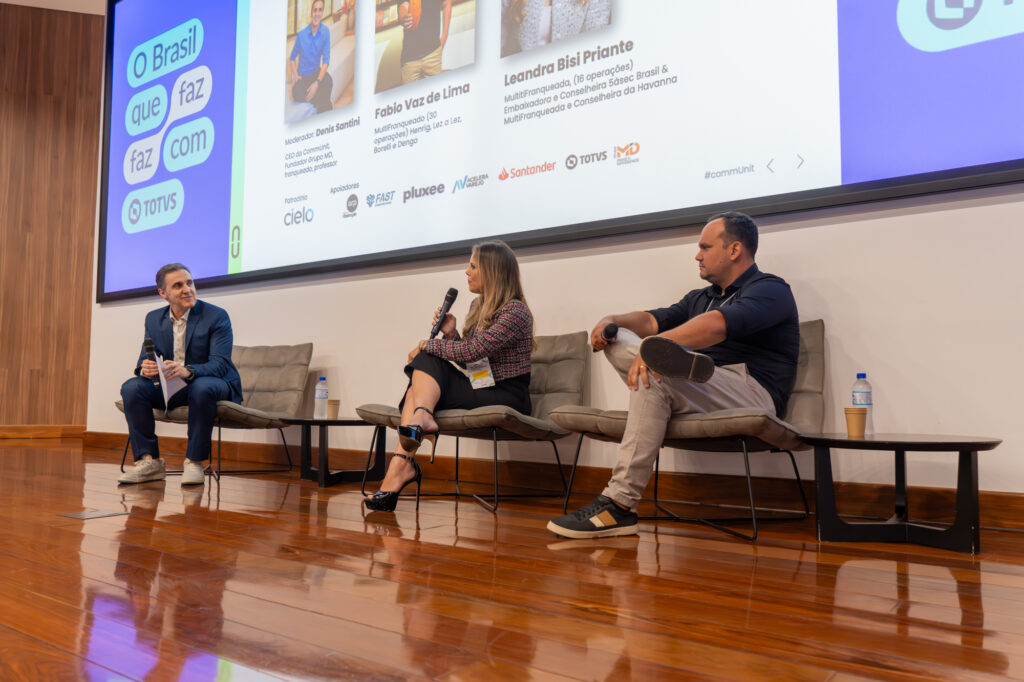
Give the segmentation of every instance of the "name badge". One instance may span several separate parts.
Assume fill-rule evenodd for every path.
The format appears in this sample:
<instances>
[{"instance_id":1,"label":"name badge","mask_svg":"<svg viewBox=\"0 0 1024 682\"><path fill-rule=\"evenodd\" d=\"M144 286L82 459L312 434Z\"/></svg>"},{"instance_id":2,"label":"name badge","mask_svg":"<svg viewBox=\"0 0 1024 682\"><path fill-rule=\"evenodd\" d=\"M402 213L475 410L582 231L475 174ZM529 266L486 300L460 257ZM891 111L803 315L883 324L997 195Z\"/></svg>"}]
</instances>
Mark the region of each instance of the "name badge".
<instances>
[{"instance_id":1,"label":"name badge","mask_svg":"<svg viewBox=\"0 0 1024 682\"><path fill-rule=\"evenodd\" d=\"M492 374L489 361L486 357L474 362L466 364L466 371L468 376L474 389L491 387L495 385L495 381Z\"/></svg>"}]
</instances>

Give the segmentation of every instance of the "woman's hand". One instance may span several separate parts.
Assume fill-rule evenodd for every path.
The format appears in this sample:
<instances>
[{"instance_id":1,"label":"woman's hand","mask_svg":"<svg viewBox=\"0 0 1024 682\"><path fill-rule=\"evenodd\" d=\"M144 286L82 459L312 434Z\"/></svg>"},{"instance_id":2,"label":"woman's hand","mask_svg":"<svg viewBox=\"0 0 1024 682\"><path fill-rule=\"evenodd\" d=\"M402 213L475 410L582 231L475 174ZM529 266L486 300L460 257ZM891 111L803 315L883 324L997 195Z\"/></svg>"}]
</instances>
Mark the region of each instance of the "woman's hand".
<instances>
[{"instance_id":1,"label":"woman's hand","mask_svg":"<svg viewBox=\"0 0 1024 682\"><path fill-rule=\"evenodd\" d=\"M450 338L456 333L457 324L455 316L450 313L446 313L444 320L440 327L441 334L446 338ZM440 314L441 307L439 307L434 311L433 324L437 324Z\"/></svg>"},{"instance_id":2,"label":"woman's hand","mask_svg":"<svg viewBox=\"0 0 1024 682\"><path fill-rule=\"evenodd\" d=\"M409 352L408 356L407 363L411 363L418 354L426 349L427 342L426 340L422 340Z\"/></svg>"}]
</instances>

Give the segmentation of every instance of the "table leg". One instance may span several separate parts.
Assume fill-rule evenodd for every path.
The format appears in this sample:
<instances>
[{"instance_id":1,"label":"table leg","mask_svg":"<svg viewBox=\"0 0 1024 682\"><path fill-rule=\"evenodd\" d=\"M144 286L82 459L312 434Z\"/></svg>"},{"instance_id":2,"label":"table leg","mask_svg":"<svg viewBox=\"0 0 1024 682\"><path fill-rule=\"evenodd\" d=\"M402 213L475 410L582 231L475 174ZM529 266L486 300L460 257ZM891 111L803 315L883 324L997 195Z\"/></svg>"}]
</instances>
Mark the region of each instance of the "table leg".
<instances>
[{"instance_id":1,"label":"table leg","mask_svg":"<svg viewBox=\"0 0 1024 682\"><path fill-rule=\"evenodd\" d=\"M316 476L312 470L311 463L311 426L307 424L300 425L301 431L300 456L300 478L304 480L316 480Z\"/></svg>"},{"instance_id":2,"label":"table leg","mask_svg":"<svg viewBox=\"0 0 1024 682\"><path fill-rule=\"evenodd\" d=\"M318 428L319 445L317 478L318 486L322 488L328 486L329 462L329 452L328 437L329 427L321 424Z\"/></svg>"},{"instance_id":3,"label":"table leg","mask_svg":"<svg viewBox=\"0 0 1024 682\"><path fill-rule=\"evenodd\" d=\"M977 451L959 451L956 499L956 516L951 526L945 529L941 529L913 524L908 524L908 540L915 543L967 553L977 553L980 549L980 522L977 459Z\"/></svg>"},{"instance_id":4,"label":"table leg","mask_svg":"<svg viewBox=\"0 0 1024 682\"><path fill-rule=\"evenodd\" d=\"M895 479L894 502L894 514L891 520L903 522L907 522L908 518L908 500L906 470L906 462L905 451L901 450L895 450Z\"/></svg>"},{"instance_id":5,"label":"table leg","mask_svg":"<svg viewBox=\"0 0 1024 682\"><path fill-rule=\"evenodd\" d=\"M816 518L819 541L863 541L886 542L904 542L908 540L908 524L892 521L878 522L849 523L839 518L836 507L830 448L823 446L815 446L815 472L817 497Z\"/></svg>"}]
</instances>

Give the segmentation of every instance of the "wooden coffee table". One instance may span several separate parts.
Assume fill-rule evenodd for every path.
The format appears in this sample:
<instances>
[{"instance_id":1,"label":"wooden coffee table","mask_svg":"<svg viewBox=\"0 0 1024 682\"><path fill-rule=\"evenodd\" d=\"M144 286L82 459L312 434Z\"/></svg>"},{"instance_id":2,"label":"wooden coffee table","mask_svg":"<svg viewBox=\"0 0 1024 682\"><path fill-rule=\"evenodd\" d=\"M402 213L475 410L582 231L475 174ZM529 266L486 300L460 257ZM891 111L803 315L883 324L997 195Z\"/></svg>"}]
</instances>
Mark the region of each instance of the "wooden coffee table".
<instances>
[{"instance_id":1,"label":"wooden coffee table","mask_svg":"<svg viewBox=\"0 0 1024 682\"><path fill-rule=\"evenodd\" d=\"M816 513L818 540L826 541L908 542L973 554L980 551L980 532L977 458L978 452L993 449L1001 443L1001 439L950 435L878 434L859 439L851 439L844 433L801 434L801 439L814 447L817 500ZM893 516L882 522L849 522L840 518L836 510L835 492L831 459L831 448L868 451L892 451L895 456L895 499ZM909 521L905 453L909 451L955 452L959 455L956 495L956 514L954 522L947 529Z\"/></svg>"}]
</instances>

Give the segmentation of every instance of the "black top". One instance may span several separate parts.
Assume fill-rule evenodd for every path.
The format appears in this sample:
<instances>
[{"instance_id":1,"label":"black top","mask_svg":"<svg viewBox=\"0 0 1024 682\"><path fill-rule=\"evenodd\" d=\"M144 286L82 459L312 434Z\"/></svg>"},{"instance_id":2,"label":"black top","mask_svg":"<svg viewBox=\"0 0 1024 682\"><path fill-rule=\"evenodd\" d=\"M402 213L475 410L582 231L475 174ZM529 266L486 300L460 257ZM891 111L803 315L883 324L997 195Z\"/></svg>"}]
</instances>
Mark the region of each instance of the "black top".
<instances>
[{"instance_id":1,"label":"black top","mask_svg":"<svg viewBox=\"0 0 1024 682\"><path fill-rule=\"evenodd\" d=\"M656 318L659 333L679 326L696 316L712 310L720 310L726 321L726 341L700 350L712 358L716 366L744 363L750 375L766 389L772 398L778 417L784 417L788 400L794 384L799 351L799 322L796 304L788 284L777 276L760 272L756 265L752 265L723 291L714 285L691 291L675 305L648 311Z\"/></svg>"},{"instance_id":2,"label":"black top","mask_svg":"<svg viewBox=\"0 0 1024 682\"><path fill-rule=\"evenodd\" d=\"M420 22L415 30L404 29L401 57L399 61L403 64L421 59L430 54L440 47L441 17L441 8L442 0L422 0Z\"/></svg>"}]
</instances>

